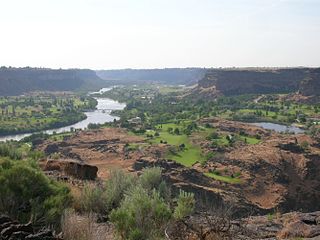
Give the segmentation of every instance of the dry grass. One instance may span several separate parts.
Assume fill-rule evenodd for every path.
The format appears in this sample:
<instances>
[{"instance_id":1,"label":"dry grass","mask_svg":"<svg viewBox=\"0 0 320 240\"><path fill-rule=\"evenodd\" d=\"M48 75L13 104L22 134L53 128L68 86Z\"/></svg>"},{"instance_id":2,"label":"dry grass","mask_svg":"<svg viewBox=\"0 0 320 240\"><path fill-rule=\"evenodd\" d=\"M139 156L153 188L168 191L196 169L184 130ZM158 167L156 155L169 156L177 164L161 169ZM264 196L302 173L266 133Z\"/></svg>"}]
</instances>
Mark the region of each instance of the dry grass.
<instances>
[{"instance_id":1,"label":"dry grass","mask_svg":"<svg viewBox=\"0 0 320 240\"><path fill-rule=\"evenodd\" d=\"M80 216L73 211L66 211L62 220L62 231L64 240L109 240L114 239L113 235L113 231L112 227L105 224L100 224L96 223L96 217L92 214L84 215Z\"/></svg>"}]
</instances>

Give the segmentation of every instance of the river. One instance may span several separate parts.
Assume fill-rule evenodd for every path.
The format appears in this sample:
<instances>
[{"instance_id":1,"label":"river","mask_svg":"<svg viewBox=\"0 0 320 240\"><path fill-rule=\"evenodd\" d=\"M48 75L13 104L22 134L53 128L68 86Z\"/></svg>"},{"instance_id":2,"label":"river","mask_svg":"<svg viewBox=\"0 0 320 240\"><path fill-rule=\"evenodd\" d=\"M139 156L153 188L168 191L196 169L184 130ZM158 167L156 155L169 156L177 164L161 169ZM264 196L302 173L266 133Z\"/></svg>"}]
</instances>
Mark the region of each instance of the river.
<instances>
[{"instance_id":1,"label":"river","mask_svg":"<svg viewBox=\"0 0 320 240\"><path fill-rule=\"evenodd\" d=\"M87 118L81 121L71 125L59 128L46 130L43 131L44 133L51 134L55 132L58 133L66 132L71 130L71 128L76 129L83 129L87 128L88 124L91 123L102 124L106 122L111 122L115 119L119 118L110 114L112 110L122 110L126 106L124 103L120 103L111 99L105 98L96 98L97 102L96 110L85 112ZM33 133L27 133L23 134L17 134L4 136L0 137L0 141L14 140L18 141L26 137L31 135ZM104 88L99 91L94 93L102 93L106 91L110 90L110 88Z\"/></svg>"}]
</instances>

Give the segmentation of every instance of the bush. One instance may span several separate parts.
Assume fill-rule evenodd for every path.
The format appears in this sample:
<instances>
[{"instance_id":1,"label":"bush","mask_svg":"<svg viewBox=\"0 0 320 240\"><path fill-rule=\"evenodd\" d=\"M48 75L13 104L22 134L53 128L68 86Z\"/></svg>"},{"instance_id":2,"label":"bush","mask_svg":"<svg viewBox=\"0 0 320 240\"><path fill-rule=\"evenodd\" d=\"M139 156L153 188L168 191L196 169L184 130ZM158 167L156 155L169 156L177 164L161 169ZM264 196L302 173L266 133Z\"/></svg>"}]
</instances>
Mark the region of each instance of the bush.
<instances>
[{"instance_id":1,"label":"bush","mask_svg":"<svg viewBox=\"0 0 320 240\"><path fill-rule=\"evenodd\" d=\"M124 193L134 185L136 181L135 177L129 174L125 174L122 170L112 170L110 173L110 178L106 183L106 189L105 193L106 199L107 209L110 210L119 206L120 203L124 196Z\"/></svg>"},{"instance_id":2,"label":"bush","mask_svg":"<svg viewBox=\"0 0 320 240\"><path fill-rule=\"evenodd\" d=\"M219 134L217 132L213 132L210 134L209 135L206 139L209 140L214 140L219 139Z\"/></svg>"},{"instance_id":3,"label":"bush","mask_svg":"<svg viewBox=\"0 0 320 240\"><path fill-rule=\"evenodd\" d=\"M101 214L106 214L107 208L107 204L106 196L102 187L97 186L90 184L86 184L82 190L78 200L77 198L77 202L80 208L79 210L85 212L89 212L87 213L93 212Z\"/></svg>"},{"instance_id":4,"label":"bush","mask_svg":"<svg viewBox=\"0 0 320 240\"><path fill-rule=\"evenodd\" d=\"M154 190L149 194L143 187L138 185L130 190L126 195L119 208L112 211L110 215L110 219L114 224L118 234L121 239L137 240L140 239L156 239L162 236L166 225L171 217L171 212L169 207L160 196L158 192Z\"/></svg>"},{"instance_id":5,"label":"bush","mask_svg":"<svg viewBox=\"0 0 320 240\"><path fill-rule=\"evenodd\" d=\"M154 168L150 168L144 169L143 173L139 178L139 182L142 186L144 188L148 190L151 190L155 188L157 189L160 184L162 180L161 171L162 173L162 171L160 167L152 167Z\"/></svg>"},{"instance_id":6,"label":"bush","mask_svg":"<svg viewBox=\"0 0 320 240\"><path fill-rule=\"evenodd\" d=\"M68 207L71 202L71 196L67 187L59 183L49 179L39 170L33 167L29 162L25 161L0 160L0 212L8 215L22 222L27 222L31 219L35 223L59 225L61 215L66 207Z\"/></svg>"},{"instance_id":7,"label":"bush","mask_svg":"<svg viewBox=\"0 0 320 240\"><path fill-rule=\"evenodd\" d=\"M182 219L187 216L193 213L195 205L195 201L194 194L185 192L182 190L180 190L180 192L179 196L177 200L177 206L174 211L174 218L178 220Z\"/></svg>"},{"instance_id":8,"label":"bush","mask_svg":"<svg viewBox=\"0 0 320 240\"><path fill-rule=\"evenodd\" d=\"M211 159L215 156L215 152L208 152L205 157L207 159L205 160L210 160Z\"/></svg>"},{"instance_id":9,"label":"bush","mask_svg":"<svg viewBox=\"0 0 320 240\"><path fill-rule=\"evenodd\" d=\"M105 240L108 233L108 228L105 226L97 226L96 221L96 217L92 214L85 215L81 216L77 215L74 211L66 211L62 219L62 224L61 222L62 227L63 239L66 240Z\"/></svg>"},{"instance_id":10,"label":"bush","mask_svg":"<svg viewBox=\"0 0 320 240\"><path fill-rule=\"evenodd\" d=\"M308 150L309 146L309 143L307 141L303 141L301 144L301 146L304 150Z\"/></svg>"},{"instance_id":11,"label":"bush","mask_svg":"<svg viewBox=\"0 0 320 240\"><path fill-rule=\"evenodd\" d=\"M8 157L15 160L20 160L22 157L22 152L18 150L17 146L13 145L15 144L5 143L0 143L0 156L7 157Z\"/></svg>"},{"instance_id":12,"label":"bush","mask_svg":"<svg viewBox=\"0 0 320 240\"><path fill-rule=\"evenodd\" d=\"M93 123L89 123L87 127L89 129L93 129L91 130L95 129L99 129L101 126L100 124Z\"/></svg>"}]
</instances>

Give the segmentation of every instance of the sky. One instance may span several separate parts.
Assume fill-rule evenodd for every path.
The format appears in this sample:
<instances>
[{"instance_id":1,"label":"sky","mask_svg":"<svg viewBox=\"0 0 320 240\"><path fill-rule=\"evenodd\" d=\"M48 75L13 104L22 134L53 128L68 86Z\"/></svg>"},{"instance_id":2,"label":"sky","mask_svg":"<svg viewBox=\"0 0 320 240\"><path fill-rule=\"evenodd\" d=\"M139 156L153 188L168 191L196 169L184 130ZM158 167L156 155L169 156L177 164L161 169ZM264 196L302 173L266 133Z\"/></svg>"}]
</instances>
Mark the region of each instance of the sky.
<instances>
[{"instance_id":1,"label":"sky","mask_svg":"<svg viewBox=\"0 0 320 240\"><path fill-rule=\"evenodd\" d=\"M290 67L303 66L320 67L320 0L0 0L0 66L24 67L77 68L104 69L186 67Z\"/></svg>"}]
</instances>

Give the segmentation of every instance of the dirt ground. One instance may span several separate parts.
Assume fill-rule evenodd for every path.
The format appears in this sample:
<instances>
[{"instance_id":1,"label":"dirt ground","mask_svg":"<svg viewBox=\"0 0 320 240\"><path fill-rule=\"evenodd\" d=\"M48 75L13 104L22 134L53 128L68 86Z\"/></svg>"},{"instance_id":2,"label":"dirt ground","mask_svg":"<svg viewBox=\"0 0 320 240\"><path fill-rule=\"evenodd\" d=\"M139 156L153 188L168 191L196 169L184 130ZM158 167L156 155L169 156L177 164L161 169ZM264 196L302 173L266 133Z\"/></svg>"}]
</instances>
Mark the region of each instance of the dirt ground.
<instances>
[{"instance_id":1,"label":"dirt ground","mask_svg":"<svg viewBox=\"0 0 320 240\"><path fill-rule=\"evenodd\" d=\"M47 141L38 147L49 155L55 152L59 152L62 160L71 158L76 159L80 162L98 167L98 177L102 179L107 179L110 171L111 170L116 168L130 171L133 164L137 160L143 157L149 156L154 156L155 151L163 151L161 146L158 147L152 146L144 142L144 138L128 134L126 130L117 128L104 128L99 130L87 131L82 131L77 133L67 140L62 142L57 142Z\"/></svg>"}]
</instances>

